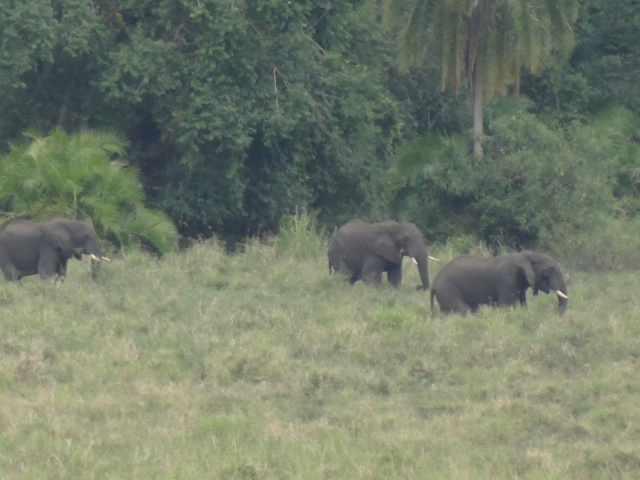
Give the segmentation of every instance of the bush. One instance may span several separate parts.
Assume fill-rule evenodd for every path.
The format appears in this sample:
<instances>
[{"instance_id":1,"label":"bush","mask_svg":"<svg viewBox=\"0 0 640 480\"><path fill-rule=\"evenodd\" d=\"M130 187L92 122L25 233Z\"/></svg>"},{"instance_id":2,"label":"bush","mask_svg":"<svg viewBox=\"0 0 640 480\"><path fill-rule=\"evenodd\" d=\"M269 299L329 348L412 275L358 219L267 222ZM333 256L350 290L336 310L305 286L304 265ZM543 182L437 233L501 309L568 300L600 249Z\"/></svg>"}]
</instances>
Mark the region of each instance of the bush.
<instances>
[{"instance_id":1,"label":"bush","mask_svg":"<svg viewBox=\"0 0 640 480\"><path fill-rule=\"evenodd\" d=\"M175 248L178 233L175 226L164 213L146 208L143 203L144 197L137 170L123 161L127 143L113 132L84 131L69 135L60 129L55 129L50 135L45 137L33 132L25 134L25 142L12 144L10 152L0 159L0 209L7 212L2 220L14 218L23 218L40 221L58 217L78 219L91 219L99 236L120 248L138 243L160 254L167 253Z\"/></svg>"},{"instance_id":2,"label":"bush","mask_svg":"<svg viewBox=\"0 0 640 480\"><path fill-rule=\"evenodd\" d=\"M319 251L324 248L324 242L317 232L317 223L315 217L309 215L306 211L299 214L283 216L280 222L279 232L275 241L275 250L278 255L292 255L298 258L305 258L317 255Z\"/></svg>"},{"instance_id":3,"label":"bush","mask_svg":"<svg viewBox=\"0 0 640 480\"><path fill-rule=\"evenodd\" d=\"M623 109L614 109L604 113L590 125L576 125L567 131L554 130L532 115L522 112L499 116L489 122L485 144L485 158L478 162L469 155L469 139L432 135L405 147L398 152L392 194L396 216L411 218L423 231L429 240L443 242L449 238L468 234L485 242L494 250L502 248L537 248L557 250L559 240L588 232L590 226L598 227L593 218L612 217L618 211L629 217L636 215L640 190L632 167L640 152L632 140L638 131L633 116Z\"/></svg>"}]
</instances>

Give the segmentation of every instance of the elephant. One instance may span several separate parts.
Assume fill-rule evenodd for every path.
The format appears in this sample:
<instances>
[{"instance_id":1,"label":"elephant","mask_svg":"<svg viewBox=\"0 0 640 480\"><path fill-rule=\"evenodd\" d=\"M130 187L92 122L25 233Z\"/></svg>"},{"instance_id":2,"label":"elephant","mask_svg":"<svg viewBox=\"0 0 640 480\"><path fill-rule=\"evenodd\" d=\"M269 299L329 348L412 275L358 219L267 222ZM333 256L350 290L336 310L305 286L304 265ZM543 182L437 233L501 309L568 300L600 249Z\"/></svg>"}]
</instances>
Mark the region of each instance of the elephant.
<instances>
[{"instance_id":1,"label":"elephant","mask_svg":"<svg viewBox=\"0 0 640 480\"><path fill-rule=\"evenodd\" d=\"M352 220L338 230L331 241L328 250L329 270L330 274L336 272L348 275L351 285L361 279L365 284L382 285L382 273L387 272L387 277L392 286L399 287L402 280L402 261L404 256L410 256L417 265L422 283L417 289L427 290L429 288L428 259L436 260L429 256L422 233L413 223L405 222L386 221L377 223L369 223L359 220Z\"/></svg>"},{"instance_id":2,"label":"elephant","mask_svg":"<svg viewBox=\"0 0 640 480\"><path fill-rule=\"evenodd\" d=\"M82 252L90 256L94 260L110 260L103 256L101 246L97 235L92 225L87 222L57 218L48 221L40 222L34 222L27 220L14 220L7 224L0 232L0 267L7 281L18 281L24 277L37 274L43 279L56 275L56 280L63 280L66 275L68 259L72 257L80 260Z\"/></svg>"},{"instance_id":3,"label":"elephant","mask_svg":"<svg viewBox=\"0 0 640 480\"><path fill-rule=\"evenodd\" d=\"M540 290L547 294L552 291L557 295L559 303L558 310L560 315L564 315L568 302L567 287L557 262L547 254L529 251L516 252L489 258L483 258L466 255L455 258L440 270L433 281L431 289L431 309L433 310L435 296L439 304L441 312L446 313L455 312L465 314L476 311L481 305L504 306L514 306L518 299L522 306L526 306L526 290L531 287L535 296Z\"/></svg>"}]
</instances>

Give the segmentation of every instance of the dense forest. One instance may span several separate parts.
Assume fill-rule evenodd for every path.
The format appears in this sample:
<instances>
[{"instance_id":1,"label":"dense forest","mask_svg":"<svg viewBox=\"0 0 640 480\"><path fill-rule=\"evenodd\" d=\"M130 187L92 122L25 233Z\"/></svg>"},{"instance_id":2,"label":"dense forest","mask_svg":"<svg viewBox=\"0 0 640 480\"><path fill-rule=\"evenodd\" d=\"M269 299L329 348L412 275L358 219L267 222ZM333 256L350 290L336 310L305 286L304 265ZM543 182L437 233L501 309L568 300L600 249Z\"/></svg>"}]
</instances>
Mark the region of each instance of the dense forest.
<instances>
[{"instance_id":1,"label":"dense forest","mask_svg":"<svg viewBox=\"0 0 640 480\"><path fill-rule=\"evenodd\" d=\"M0 210L16 210L16 184L9 181L12 164L31 154L30 142L69 142L85 132L102 132L116 148L104 150L122 169L134 171L143 186L135 201L119 201L125 207L143 200L147 208L166 214L183 237L217 236L231 241L276 231L284 216L308 211L327 232L354 216L369 219L397 218L415 221L430 242L465 236L508 247L536 246L561 252L558 239L576 238L570 250L580 250L595 231L622 237L640 211L640 3L635 0L583 0L503 2L499 0L439 2L352 0L93 0L8 0L0 5L0 148L4 170L0 183ZM67 195L83 195L77 187Z\"/></svg>"}]
</instances>

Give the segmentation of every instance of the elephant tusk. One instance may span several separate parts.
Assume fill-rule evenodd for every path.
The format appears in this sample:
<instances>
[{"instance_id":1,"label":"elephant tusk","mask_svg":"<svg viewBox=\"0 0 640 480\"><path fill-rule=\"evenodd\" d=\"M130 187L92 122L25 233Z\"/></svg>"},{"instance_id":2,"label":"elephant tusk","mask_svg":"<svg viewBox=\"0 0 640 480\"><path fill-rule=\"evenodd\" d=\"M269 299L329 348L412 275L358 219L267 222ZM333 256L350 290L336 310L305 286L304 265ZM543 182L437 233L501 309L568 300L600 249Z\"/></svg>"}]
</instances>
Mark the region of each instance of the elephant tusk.
<instances>
[{"instance_id":1,"label":"elephant tusk","mask_svg":"<svg viewBox=\"0 0 640 480\"><path fill-rule=\"evenodd\" d=\"M414 264L418 265L418 264L417 260L413 257L411 257L411 259L414 263Z\"/></svg>"},{"instance_id":2,"label":"elephant tusk","mask_svg":"<svg viewBox=\"0 0 640 480\"><path fill-rule=\"evenodd\" d=\"M91 259L96 261L100 261L100 260L96 255L92 254L90 254Z\"/></svg>"},{"instance_id":3,"label":"elephant tusk","mask_svg":"<svg viewBox=\"0 0 640 480\"><path fill-rule=\"evenodd\" d=\"M430 254L428 257L428 259L432 261L439 262L440 260L431 256Z\"/></svg>"},{"instance_id":4,"label":"elephant tusk","mask_svg":"<svg viewBox=\"0 0 640 480\"><path fill-rule=\"evenodd\" d=\"M568 299L568 296L564 294L564 293L559 290L556 290L556 292L557 296L564 299Z\"/></svg>"},{"instance_id":5,"label":"elephant tusk","mask_svg":"<svg viewBox=\"0 0 640 480\"><path fill-rule=\"evenodd\" d=\"M103 256L102 259L104 261L112 261L108 258Z\"/></svg>"}]
</instances>

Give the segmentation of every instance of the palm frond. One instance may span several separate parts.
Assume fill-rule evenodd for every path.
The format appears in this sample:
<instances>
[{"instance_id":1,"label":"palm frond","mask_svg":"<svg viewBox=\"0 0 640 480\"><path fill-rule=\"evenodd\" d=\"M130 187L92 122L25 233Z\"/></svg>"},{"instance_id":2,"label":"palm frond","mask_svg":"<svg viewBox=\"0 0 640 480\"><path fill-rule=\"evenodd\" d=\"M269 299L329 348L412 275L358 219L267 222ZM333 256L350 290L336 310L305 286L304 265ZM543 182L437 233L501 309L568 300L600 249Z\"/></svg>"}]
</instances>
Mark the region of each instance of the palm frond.
<instances>
[{"instance_id":1,"label":"palm frond","mask_svg":"<svg viewBox=\"0 0 640 480\"><path fill-rule=\"evenodd\" d=\"M548 18L550 25L550 29L554 47L560 54L562 58L568 58L571 54L575 45L574 33L572 25L577 19L580 6L578 0L544 0L545 10L548 14Z\"/></svg>"},{"instance_id":2,"label":"palm frond","mask_svg":"<svg viewBox=\"0 0 640 480\"><path fill-rule=\"evenodd\" d=\"M161 255L168 253L174 249L177 244L178 234L174 225L166 215L160 212L141 208L134 215L130 216L130 221L128 225L128 229L131 234L136 236L144 242L152 247Z\"/></svg>"},{"instance_id":3,"label":"palm frond","mask_svg":"<svg viewBox=\"0 0 640 480\"><path fill-rule=\"evenodd\" d=\"M578 9L578 0L440 0L418 1L385 0L387 20L400 24L398 39L401 66L406 69L412 64L422 62L427 56L441 67L441 88L451 87L457 94L463 75L467 75L467 83L473 83L474 75L482 80L484 101L506 94L511 85L518 91L520 79L519 71L522 66L535 73L540 73L547 65L553 50L566 57L573 47L573 31L570 24L575 21Z\"/></svg>"},{"instance_id":4,"label":"palm frond","mask_svg":"<svg viewBox=\"0 0 640 480\"><path fill-rule=\"evenodd\" d=\"M49 136L43 137L33 130L25 133L25 141L13 143L10 152L0 161L2 177L0 181L0 206L19 217L43 220L54 217L79 218L91 218L100 237L115 239L117 247L129 246L134 238L139 238L160 253L168 252L175 243L177 236L175 227L166 215L145 208L143 204L144 197L138 169L126 165L122 160L126 150L126 142L113 132L86 130L70 136L60 129L54 129Z\"/></svg>"}]
</instances>

